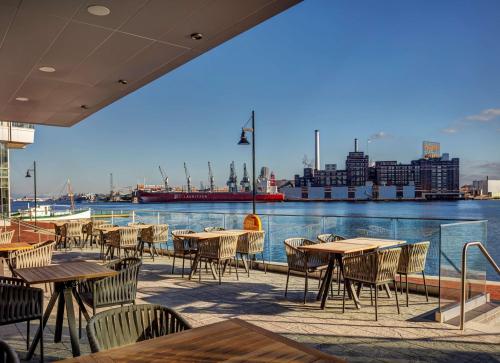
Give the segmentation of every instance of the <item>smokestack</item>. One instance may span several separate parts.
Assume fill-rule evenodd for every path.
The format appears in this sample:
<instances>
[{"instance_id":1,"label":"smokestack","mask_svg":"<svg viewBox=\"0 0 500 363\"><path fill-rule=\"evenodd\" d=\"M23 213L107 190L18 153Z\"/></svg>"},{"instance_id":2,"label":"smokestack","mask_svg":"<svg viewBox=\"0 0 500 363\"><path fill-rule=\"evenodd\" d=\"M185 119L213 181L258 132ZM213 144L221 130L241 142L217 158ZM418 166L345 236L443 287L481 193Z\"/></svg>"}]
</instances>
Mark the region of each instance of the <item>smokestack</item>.
<instances>
[{"instance_id":1,"label":"smokestack","mask_svg":"<svg viewBox=\"0 0 500 363\"><path fill-rule=\"evenodd\" d=\"M315 166L314 164L315 170L320 170L320 139L319 130L315 130Z\"/></svg>"},{"instance_id":2,"label":"smokestack","mask_svg":"<svg viewBox=\"0 0 500 363\"><path fill-rule=\"evenodd\" d=\"M354 140L354 151L357 152L358 152L358 140L356 137Z\"/></svg>"}]
</instances>

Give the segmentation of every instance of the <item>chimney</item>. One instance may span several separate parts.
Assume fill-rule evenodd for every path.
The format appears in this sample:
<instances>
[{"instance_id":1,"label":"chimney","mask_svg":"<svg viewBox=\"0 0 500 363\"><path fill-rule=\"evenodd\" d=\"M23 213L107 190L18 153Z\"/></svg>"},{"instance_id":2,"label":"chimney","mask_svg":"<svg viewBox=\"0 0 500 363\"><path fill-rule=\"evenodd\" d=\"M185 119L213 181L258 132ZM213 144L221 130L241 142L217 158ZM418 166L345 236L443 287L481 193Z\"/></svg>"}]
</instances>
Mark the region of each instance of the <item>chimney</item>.
<instances>
[{"instance_id":1,"label":"chimney","mask_svg":"<svg viewBox=\"0 0 500 363\"><path fill-rule=\"evenodd\" d=\"M354 151L357 152L358 152L358 140L356 137L354 140Z\"/></svg>"},{"instance_id":2,"label":"chimney","mask_svg":"<svg viewBox=\"0 0 500 363\"><path fill-rule=\"evenodd\" d=\"M320 170L320 141L319 130L315 130L315 165L314 163L315 170Z\"/></svg>"}]
</instances>

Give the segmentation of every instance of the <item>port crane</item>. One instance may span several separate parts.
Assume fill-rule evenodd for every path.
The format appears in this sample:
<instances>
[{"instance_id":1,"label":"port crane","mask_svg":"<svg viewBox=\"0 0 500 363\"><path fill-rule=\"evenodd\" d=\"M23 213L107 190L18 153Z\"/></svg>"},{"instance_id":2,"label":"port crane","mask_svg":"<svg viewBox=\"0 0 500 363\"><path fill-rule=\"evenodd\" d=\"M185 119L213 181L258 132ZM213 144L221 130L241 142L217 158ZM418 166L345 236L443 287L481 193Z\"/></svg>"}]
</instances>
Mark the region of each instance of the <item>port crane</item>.
<instances>
[{"instance_id":1,"label":"port crane","mask_svg":"<svg viewBox=\"0 0 500 363\"><path fill-rule=\"evenodd\" d=\"M187 184L187 191L190 192L192 191L191 186L191 177L188 171L188 169L185 161L184 163L184 168Z\"/></svg>"},{"instance_id":2,"label":"port crane","mask_svg":"<svg viewBox=\"0 0 500 363\"><path fill-rule=\"evenodd\" d=\"M162 178L162 180L164 183L165 191L169 191L169 181L168 177L164 171L161 167L161 166L158 167Z\"/></svg>"},{"instance_id":3,"label":"port crane","mask_svg":"<svg viewBox=\"0 0 500 363\"><path fill-rule=\"evenodd\" d=\"M209 187L211 192L214 192L215 190L215 184L214 177L210 161L208 162L209 180Z\"/></svg>"}]
</instances>

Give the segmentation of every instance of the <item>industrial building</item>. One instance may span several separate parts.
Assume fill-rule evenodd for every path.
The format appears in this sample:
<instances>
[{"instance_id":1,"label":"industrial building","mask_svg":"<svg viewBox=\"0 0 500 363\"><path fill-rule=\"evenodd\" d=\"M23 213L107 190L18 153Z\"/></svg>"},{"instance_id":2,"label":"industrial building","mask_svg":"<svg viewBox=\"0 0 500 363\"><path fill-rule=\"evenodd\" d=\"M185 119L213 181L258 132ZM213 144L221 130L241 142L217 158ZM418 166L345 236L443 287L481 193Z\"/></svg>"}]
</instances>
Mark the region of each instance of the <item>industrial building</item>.
<instances>
[{"instance_id":1,"label":"industrial building","mask_svg":"<svg viewBox=\"0 0 500 363\"><path fill-rule=\"evenodd\" d=\"M500 180L495 180L487 178L484 180L479 180L473 181L471 191L472 196L477 197L492 198L496 198L494 199L500 198Z\"/></svg>"}]
</instances>

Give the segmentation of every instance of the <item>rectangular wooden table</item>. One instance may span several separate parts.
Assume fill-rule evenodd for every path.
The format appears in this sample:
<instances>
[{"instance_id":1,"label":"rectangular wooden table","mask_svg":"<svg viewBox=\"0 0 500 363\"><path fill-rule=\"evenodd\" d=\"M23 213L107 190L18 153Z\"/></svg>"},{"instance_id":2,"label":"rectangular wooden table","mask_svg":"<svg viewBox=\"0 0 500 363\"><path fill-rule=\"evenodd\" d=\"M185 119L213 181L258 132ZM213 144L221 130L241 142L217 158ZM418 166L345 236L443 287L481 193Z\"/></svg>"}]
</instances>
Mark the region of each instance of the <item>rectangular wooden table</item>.
<instances>
[{"instance_id":1,"label":"rectangular wooden table","mask_svg":"<svg viewBox=\"0 0 500 363\"><path fill-rule=\"evenodd\" d=\"M299 249L307 252L326 253L330 256L328 265L325 276L321 284L319 292L317 296L317 300L321 300L321 308L324 309L326 305L326 301L328 297L328 293L329 287L332 281L332 276L336 260L343 275L343 261L342 257L346 254L360 252L368 252L380 248L394 246L402 244L407 241L370 238L356 238L324 243L320 243L312 245L298 247ZM356 293L350 283L347 281L346 288L350 297L354 300L356 307L360 308L359 300Z\"/></svg>"},{"instance_id":2,"label":"rectangular wooden table","mask_svg":"<svg viewBox=\"0 0 500 363\"><path fill-rule=\"evenodd\" d=\"M33 245L26 242L14 242L10 243L4 243L0 244L0 252L11 252L21 250L25 250L33 248Z\"/></svg>"},{"instance_id":3,"label":"rectangular wooden table","mask_svg":"<svg viewBox=\"0 0 500 363\"><path fill-rule=\"evenodd\" d=\"M39 328L28 352L28 360L32 357L41 336L43 330L48 320L56 302L58 299L54 342L60 342L61 338L65 307L67 317L73 356L80 356L80 350L73 303L73 297L74 297L87 321L91 319L76 288L79 281L106 277L116 275L117 272L104 266L92 262L82 261L74 261L61 264L42 267L38 267L18 269L14 270L15 275L19 277L29 284L54 283L54 291L50 299L43 317L43 326Z\"/></svg>"},{"instance_id":4,"label":"rectangular wooden table","mask_svg":"<svg viewBox=\"0 0 500 363\"><path fill-rule=\"evenodd\" d=\"M65 363L75 362L86 363L96 363L131 362L135 363L174 362L314 362L343 362L343 360L289 339L239 319L232 319L221 322L133 344L63 361Z\"/></svg>"}]
</instances>

